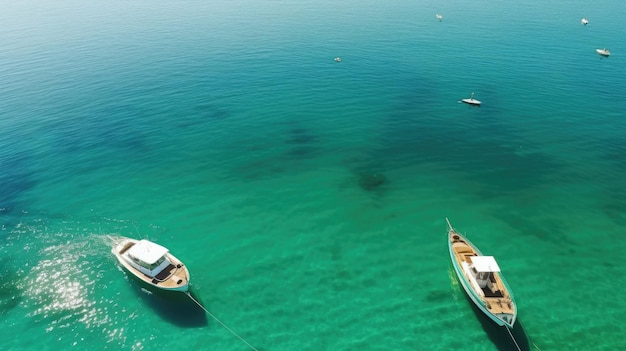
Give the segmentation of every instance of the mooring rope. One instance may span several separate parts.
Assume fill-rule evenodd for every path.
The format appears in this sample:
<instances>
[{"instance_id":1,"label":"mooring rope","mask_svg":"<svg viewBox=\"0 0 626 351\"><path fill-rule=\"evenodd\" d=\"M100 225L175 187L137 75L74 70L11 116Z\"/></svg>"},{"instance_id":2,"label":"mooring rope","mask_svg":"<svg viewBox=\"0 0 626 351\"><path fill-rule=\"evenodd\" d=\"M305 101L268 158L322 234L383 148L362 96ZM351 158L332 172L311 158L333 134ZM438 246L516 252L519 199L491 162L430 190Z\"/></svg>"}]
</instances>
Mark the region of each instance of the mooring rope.
<instances>
[{"instance_id":1,"label":"mooring rope","mask_svg":"<svg viewBox=\"0 0 626 351\"><path fill-rule=\"evenodd\" d=\"M242 341L244 343L254 351L258 351L257 349L245 340L229 327L215 316L212 314L193 297L190 292L186 291L185 294L201 308L210 316L232 334Z\"/></svg>"},{"instance_id":2,"label":"mooring rope","mask_svg":"<svg viewBox=\"0 0 626 351\"><path fill-rule=\"evenodd\" d=\"M520 347L512 334L508 327L505 326L505 327L511 338L515 344L517 348L518 351L522 351Z\"/></svg>"}]
</instances>

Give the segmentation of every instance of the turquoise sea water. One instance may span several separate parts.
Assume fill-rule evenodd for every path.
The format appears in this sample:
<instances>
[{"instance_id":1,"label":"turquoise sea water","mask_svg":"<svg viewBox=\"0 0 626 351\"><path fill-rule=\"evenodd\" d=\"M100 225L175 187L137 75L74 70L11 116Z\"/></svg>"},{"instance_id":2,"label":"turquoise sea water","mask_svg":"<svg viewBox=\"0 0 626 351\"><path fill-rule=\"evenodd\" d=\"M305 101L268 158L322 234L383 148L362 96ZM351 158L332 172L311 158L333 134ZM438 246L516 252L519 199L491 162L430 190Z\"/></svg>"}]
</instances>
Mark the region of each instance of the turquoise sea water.
<instances>
[{"instance_id":1,"label":"turquoise sea water","mask_svg":"<svg viewBox=\"0 0 626 351\"><path fill-rule=\"evenodd\" d=\"M166 299L144 291L121 270L110 252L111 236L144 237L166 246L190 267L193 293L209 311L260 350L515 350L509 336L474 310L453 276L445 241L445 216L487 254L495 255L517 299L519 314L515 336L524 350L625 350L623 318L626 302L619 296L626 287L623 232L626 225L625 130L626 73L623 1L545 1L540 3L477 1L216 1L67 1L6 2L0 12L0 305L0 350L243 350L250 349L191 302ZM457 102L473 91L484 106L474 109ZM609 47L612 57L601 60L594 49Z\"/></svg>"}]
</instances>

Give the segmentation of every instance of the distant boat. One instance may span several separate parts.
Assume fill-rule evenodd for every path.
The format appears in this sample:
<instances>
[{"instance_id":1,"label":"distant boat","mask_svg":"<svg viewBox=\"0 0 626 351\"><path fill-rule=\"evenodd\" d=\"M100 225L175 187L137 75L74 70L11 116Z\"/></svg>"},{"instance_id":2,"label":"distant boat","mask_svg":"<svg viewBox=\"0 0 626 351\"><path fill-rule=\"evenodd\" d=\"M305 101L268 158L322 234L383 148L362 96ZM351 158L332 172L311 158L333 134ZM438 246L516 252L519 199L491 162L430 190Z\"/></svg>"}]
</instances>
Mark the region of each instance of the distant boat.
<instances>
[{"instance_id":1,"label":"distant boat","mask_svg":"<svg viewBox=\"0 0 626 351\"><path fill-rule=\"evenodd\" d=\"M600 55L604 57L609 57L610 55L610 51L608 49L604 48L602 49L596 49L596 52Z\"/></svg>"},{"instance_id":2,"label":"distant boat","mask_svg":"<svg viewBox=\"0 0 626 351\"><path fill-rule=\"evenodd\" d=\"M505 326L512 329L517 316L517 308L511 290L501 274L500 269L493 256L483 256L479 249L466 238L454 229L446 217L448 228L448 244L450 257L457 276L463 288L471 300L484 314L500 326Z\"/></svg>"},{"instance_id":3,"label":"distant boat","mask_svg":"<svg viewBox=\"0 0 626 351\"><path fill-rule=\"evenodd\" d=\"M334 61L339 62L343 61L342 60L340 57L336 57L335 56Z\"/></svg>"},{"instance_id":4,"label":"distant boat","mask_svg":"<svg viewBox=\"0 0 626 351\"><path fill-rule=\"evenodd\" d=\"M481 105L481 101L474 99L474 92L472 92L470 98L463 99L461 100L462 102L470 105L479 106Z\"/></svg>"},{"instance_id":5,"label":"distant boat","mask_svg":"<svg viewBox=\"0 0 626 351\"><path fill-rule=\"evenodd\" d=\"M436 14L436 18L440 21L442 20L443 16L440 14Z\"/></svg>"},{"instance_id":6,"label":"distant boat","mask_svg":"<svg viewBox=\"0 0 626 351\"><path fill-rule=\"evenodd\" d=\"M189 289L189 283L190 275L186 266L179 260L171 254L167 248L147 240L137 240L128 238L124 238L114 245L112 252L127 271L146 284L152 287L167 291L178 291L187 292Z\"/></svg>"},{"instance_id":7,"label":"distant boat","mask_svg":"<svg viewBox=\"0 0 626 351\"><path fill-rule=\"evenodd\" d=\"M583 25L587 25L589 23L588 19L584 18L583 19L582 17L581 22Z\"/></svg>"}]
</instances>

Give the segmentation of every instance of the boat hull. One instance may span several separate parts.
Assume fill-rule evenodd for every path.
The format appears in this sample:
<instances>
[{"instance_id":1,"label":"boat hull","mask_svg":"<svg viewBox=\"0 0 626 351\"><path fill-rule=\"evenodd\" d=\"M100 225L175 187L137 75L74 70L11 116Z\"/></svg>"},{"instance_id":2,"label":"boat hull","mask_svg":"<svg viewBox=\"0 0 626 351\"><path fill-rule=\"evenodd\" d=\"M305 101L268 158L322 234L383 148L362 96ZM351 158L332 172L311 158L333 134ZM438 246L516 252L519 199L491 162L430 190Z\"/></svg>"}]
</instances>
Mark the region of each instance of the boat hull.
<instances>
[{"instance_id":1,"label":"boat hull","mask_svg":"<svg viewBox=\"0 0 626 351\"><path fill-rule=\"evenodd\" d=\"M497 314L490 311L484 298L479 295L470 282L459 263L455 254L452 243L452 236L457 235L465 241L475 252L479 256L483 256L480 250L462 235L452 229L449 232L449 237L448 244L450 257L456 276L468 297L485 315L498 325L512 328L516 320L517 310L511 294L510 296L512 305L512 313L503 313ZM504 280L500 278L508 293L511 291Z\"/></svg>"},{"instance_id":2,"label":"boat hull","mask_svg":"<svg viewBox=\"0 0 626 351\"><path fill-rule=\"evenodd\" d=\"M139 281L152 290L156 291L187 292L189 289L189 281L190 275L186 266L172 254L168 253L166 255L172 265L171 270L176 273L173 274L165 280L159 281L153 277L145 274L134 267L127 261L123 255L125 245L138 243L137 240L126 238L114 245L111 251L115 256L122 267L134 278Z\"/></svg>"},{"instance_id":3,"label":"boat hull","mask_svg":"<svg viewBox=\"0 0 626 351\"><path fill-rule=\"evenodd\" d=\"M461 99L462 102L470 105L479 106L481 105L481 102L477 100L473 99Z\"/></svg>"},{"instance_id":4,"label":"boat hull","mask_svg":"<svg viewBox=\"0 0 626 351\"><path fill-rule=\"evenodd\" d=\"M609 52L605 50L600 49L596 49L596 51L599 55L604 57L608 57L610 56L610 52Z\"/></svg>"}]
</instances>

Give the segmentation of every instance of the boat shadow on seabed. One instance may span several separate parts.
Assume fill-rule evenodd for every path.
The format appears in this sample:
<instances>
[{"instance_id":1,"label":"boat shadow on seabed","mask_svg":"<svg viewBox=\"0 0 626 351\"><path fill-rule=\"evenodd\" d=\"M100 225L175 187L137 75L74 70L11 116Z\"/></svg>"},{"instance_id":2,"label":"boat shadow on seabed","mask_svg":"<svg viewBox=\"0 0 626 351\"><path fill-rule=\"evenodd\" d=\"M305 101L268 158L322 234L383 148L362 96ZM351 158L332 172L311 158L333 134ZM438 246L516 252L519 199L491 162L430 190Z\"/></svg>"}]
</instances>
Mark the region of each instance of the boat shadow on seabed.
<instances>
[{"instance_id":1,"label":"boat shadow on seabed","mask_svg":"<svg viewBox=\"0 0 626 351\"><path fill-rule=\"evenodd\" d=\"M141 300L161 317L168 322L179 327L186 328L196 328L208 325L208 320L205 311L201 308L183 292L168 292L151 290L145 287L138 286L133 289Z\"/></svg>"},{"instance_id":2,"label":"boat shadow on seabed","mask_svg":"<svg viewBox=\"0 0 626 351\"><path fill-rule=\"evenodd\" d=\"M531 350L527 335L526 334L519 318L518 317L515 323L513 329L509 329L511 335L507 332L506 327L497 325L489 318L477 307L473 303L466 294L462 294L466 296L466 301L470 304L473 311L490 340L491 340L498 350L503 351L529 351ZM514 340L510 337L513 336Z\"/></svg>"}]
</instances>

